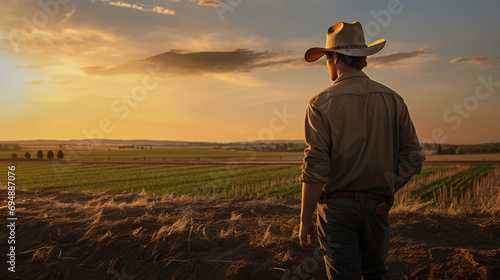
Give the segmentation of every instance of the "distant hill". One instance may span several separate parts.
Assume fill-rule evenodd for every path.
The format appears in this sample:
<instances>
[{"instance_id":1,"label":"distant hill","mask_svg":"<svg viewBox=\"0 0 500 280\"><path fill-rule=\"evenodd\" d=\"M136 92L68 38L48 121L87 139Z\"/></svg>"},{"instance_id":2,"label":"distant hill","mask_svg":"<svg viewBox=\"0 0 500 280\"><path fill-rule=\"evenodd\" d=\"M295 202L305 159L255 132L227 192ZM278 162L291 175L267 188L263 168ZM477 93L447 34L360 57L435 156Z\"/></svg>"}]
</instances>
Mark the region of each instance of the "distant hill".
<instances>
[{"instance_id":1,"label":"distant hill","mask_svg":"<svg viewBox=\"0 0 500 280\"><path fill-rule=\"evenodd\" d=\"M286 143L301 144L305 144L305 140L289 140L282 139L278 140L264 140L246 141L233 142L225 143L217 143L220 144L230 144L249 143L256 143L271 144Z\"/></svg>"},{"instance_id":2,"label":"distant hill","mask_svg":"<svg viewBox=\"0 0 500 280\"><path fill-rule=\"evenodd\" d=\"M304 140L262 140L250 141L228 142L224 143L220 142L205 142L183 141L159 140L136 139L136 140L106 139L83 139L61 140L40 139L38 140L22 140L0 141L0 144L17 144L23 146L32 146L55 145L106 145L113 146L117 145L162 146L189 146L228 145L237 145L241 143L254 143L254 142L266 144L275 143L273 144L284 143L305 144Z\"/></svg>"}]
</instances>

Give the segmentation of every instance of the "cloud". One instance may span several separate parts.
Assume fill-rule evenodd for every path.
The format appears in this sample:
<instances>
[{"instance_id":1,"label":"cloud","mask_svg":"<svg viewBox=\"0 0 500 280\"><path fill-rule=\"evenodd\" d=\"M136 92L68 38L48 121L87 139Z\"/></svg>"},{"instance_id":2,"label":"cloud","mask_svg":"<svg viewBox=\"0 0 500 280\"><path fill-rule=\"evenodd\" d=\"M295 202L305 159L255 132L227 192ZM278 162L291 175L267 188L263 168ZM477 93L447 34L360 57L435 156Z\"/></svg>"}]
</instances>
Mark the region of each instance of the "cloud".
<instances>
[{"instance_id":1,"label":"cloud","mask_svg":"<svg viewBox=\"0 0 500 280\"><path fill-rule=\"evenodd\" d=\"M198 2L197 5L204 6L220 7L224 5L222 2L215 0L188 0L191 2ZM180 0L170 0L170 2L178 2L182 0Z\"/></svg>"},{"instance_id":2,"label":"cloud","mask_svg":"<svg viewBox=\"0 0 500 280\"><path fill-rule=\"evenodd\" d=\"M223 4L221 2L214 0L200 0L198 3L198 5L203 6L208 6L221 7Z\"/></svg>"},{"instance_id":3,"label":"cloud","mask_svg":"<svg viewBox=\"0 0 500 280\"><path fill-rule=\"evenodd\" d=\"M424 57L428 55L433 53L433 51L426 48L412 51L407 51L393 52L385 54L372 57L368 57L368 62L370 66L377 68L398 68L408 66L414 63L399 63L403 60L407 60L413 58L420 57Z\"/></svg>"},{"instance_id":4,"label":"cloud","mask_svg":"<svg viewBox=\"0 0 500 280\"><path fill-rule=\"evenodd\" d=\"M497 63L498 62L496 58L490 57L459 57L453 59L448 62L451 63L468 63L473 64L484 67L490 67Z\"/></svg>"},{"instance_id":5,"label":"cloud","mask_svg":"<svg viewBox=\"0 0 500 280\"><path fill-rule=\"evenodd\" d=\"M142 4L137 5L121 1L100 0L100 2L106 3L109 5L127 8L134 9L146 12L151 12L160 14L171 15L175 15L175 11L170 9L165 8L160 6L149 6Z\"/></svg>"},{"instance_id":6,"label":"cloud","mask_svg":"<svg viewBox=\"0 0 500 280\"><path fill-rule=\"evenodd\" d=\"M123 38L114 34L102 30L82 28L77 29L73 28L60 28L56 30L46 29L36 29L29 33L25 32L21 29L15 29L11 30L7 39L0 39L0 49L7 51L18 50L19 55L33 63L44 64L54 64L65 63L65 61L86 60L93 59L97 60L103 58L110 57L109 53L116 49L116 45L120 44ZM96 57L96 52L102 53Z\"/></svg>"},{"instance_id":7,"label":"cloud","mask_svg":"<svg viewBox=\"0 0 500 280\"><path fill-rule=\"evenodd\" d=\"M63 14L63 19L58 23L62 24L64 23L72 17L76 10L76 9L73 8L73 9L68 12Z\"/></svg>"},{"instance_id":8,"label":"cloud","mask_svg":"<svg viewBox=\"0 0 500 280\"><path fill-rule=\"evenodd\" d=\"M171 50L164 53L149 57L143 60L133 61L109 67L103 66L91 66L81 68L86 73L92 75L146 74L146 66L151 65L158 65L162 73L175 75L233 73L249 72L260 69L268 69L275 70L285 68L292 68L303 67L304 63L301 58L291 56L289 52L281 51L277 52L267 51L256 51L245 49L237 49L233 51L217 51L187 52L179 50Z\"/></svg>"}]
</instances>

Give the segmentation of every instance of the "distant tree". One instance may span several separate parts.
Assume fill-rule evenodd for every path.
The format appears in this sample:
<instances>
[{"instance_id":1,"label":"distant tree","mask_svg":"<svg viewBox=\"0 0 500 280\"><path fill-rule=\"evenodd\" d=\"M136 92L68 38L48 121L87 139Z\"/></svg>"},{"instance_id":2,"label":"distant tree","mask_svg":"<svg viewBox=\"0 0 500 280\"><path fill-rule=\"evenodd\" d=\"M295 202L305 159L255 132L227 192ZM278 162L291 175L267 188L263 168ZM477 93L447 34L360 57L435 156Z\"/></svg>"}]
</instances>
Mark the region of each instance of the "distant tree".
<instances>
[{"instance_id":1,"label":"distant tree","mask_svg":"<svg viewBox=\"0 0 500 280\"><path fill-rule=\"evenodd\" d=\"M54 157L54 153L52 151L48 151L47 154L47 158L49 159L53 159Z\"/></svg>"},{"instance_id":2,"label":"distant tree","mask_svg":"<svg viewBox=\"0 0 500 280\"><path fill-rule=\"evenodd\" d=\"M29 152L25 152L25 156L24 154L25 159L30 159L31 158L31 154Z\"/></svg>"},{"instance_id":3,"label":"distant tree","mask_svg":"<svg viewBox=\"0 0 500 280\"><path fill-rule=\"evenodd\" d=\"M37 158L39 159L43 159L43 151L41 150L40 149L37 153Z\"/></svg>"},{"instance_id":4,"label":"distant tree","mask_svg":"<svg viewBox=\"0 0 500 280\"><path fill-rule=\"evenodd\" d=\"M465 148L463 147L458 147L456 150L456 154L465 154Z\"/></svg>"},{"instance_id":5,"label":"distant tree","mask_svg":"<svg viewBox=\"0 0 500 280\"><path fill-rule=\"evenodd\" d=\"M14 159L18 158L17 157L17 155L18 154L15 153L11 154L11 157Z\"/></svg>"},{"instance_id":6,"label":"distant tree","mask_svg":"<svg viewBox=\"0 0 500 280\"><path fill-rule=\"evenodd\" d=\"M442 149L441 144L438 144L438 148L437 149L436 154L442 154L443 153Z\"/></svg>"},{"instance_id":7,"label":"distant tree","mask_svg":"<svg viewBox=\"0 0 500 280\"><path fill-rule=\"evenodd\" d=\"M60 149L57 153L57 157L58 159L62 159L64 156L62 149L61 151Z\"/></svg>"}]
</instances>

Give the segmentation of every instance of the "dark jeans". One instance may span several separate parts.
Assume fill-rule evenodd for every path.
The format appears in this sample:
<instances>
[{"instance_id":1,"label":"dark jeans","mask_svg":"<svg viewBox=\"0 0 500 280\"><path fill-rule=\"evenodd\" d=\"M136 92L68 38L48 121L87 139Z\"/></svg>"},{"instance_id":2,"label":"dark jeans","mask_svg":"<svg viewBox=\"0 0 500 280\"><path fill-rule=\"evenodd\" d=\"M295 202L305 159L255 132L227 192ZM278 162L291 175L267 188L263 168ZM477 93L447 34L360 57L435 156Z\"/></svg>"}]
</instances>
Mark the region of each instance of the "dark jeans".
<instances>
[{"instance_id":1,"label":"dark jeans","mask_svg":"<svg viewBox=\"0 0 500 280\"><path fill-rule=\"evenodd\" d=\"M385 261L387 257L390 227L388 218L388 214L376 214L374 209L381 201L364 198L363 192L358 192L355 199L349 198L343 198L325 199L323 194L317 208L317 223L318 237L323 254L327 273L329 279L361 279L362 274L364 280L375 279L386 279L385 272Z\"/></svg>"}]
</instances>

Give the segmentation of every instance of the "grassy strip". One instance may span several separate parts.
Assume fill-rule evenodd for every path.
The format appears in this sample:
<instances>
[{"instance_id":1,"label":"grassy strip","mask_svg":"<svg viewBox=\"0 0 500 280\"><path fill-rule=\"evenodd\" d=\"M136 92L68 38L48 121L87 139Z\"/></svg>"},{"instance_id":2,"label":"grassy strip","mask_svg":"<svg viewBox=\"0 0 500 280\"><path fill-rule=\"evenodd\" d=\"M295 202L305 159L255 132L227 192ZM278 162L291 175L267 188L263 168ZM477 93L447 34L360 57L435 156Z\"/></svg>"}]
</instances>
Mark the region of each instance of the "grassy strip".
<instances>
[{"instance_id":1,"label":"grassy strip","mask_svg":"<svg viewBox=\"0 0 500 280\"><path fill-rule=\"evenodd\" d=\"M416 175L412 177L410 181L413 181L417 179L418 178L423 178L431 176L440 172L444 172L449 170L452 167L446 166L441 166L439 167L432 167L424 168L421 173Z\"/></svg>"},{"instance_id":2,"label":"grassy strip","mask_svg":"<svg viewBox=\"0 0 500 280\"><path fill-rule=\"evenodd\" d=\"M434 196L434 192L443 187L444 186L452 188L453 193L457 195L464 194L467 189L472 189L474 181L484 177L494 170L494 166L474 166L465 170L454 175L442 178L426 184L422 182L419 187L411 190L412 197L419 197L426 201L432 200Z\"/></svg>"}]
</instances>

